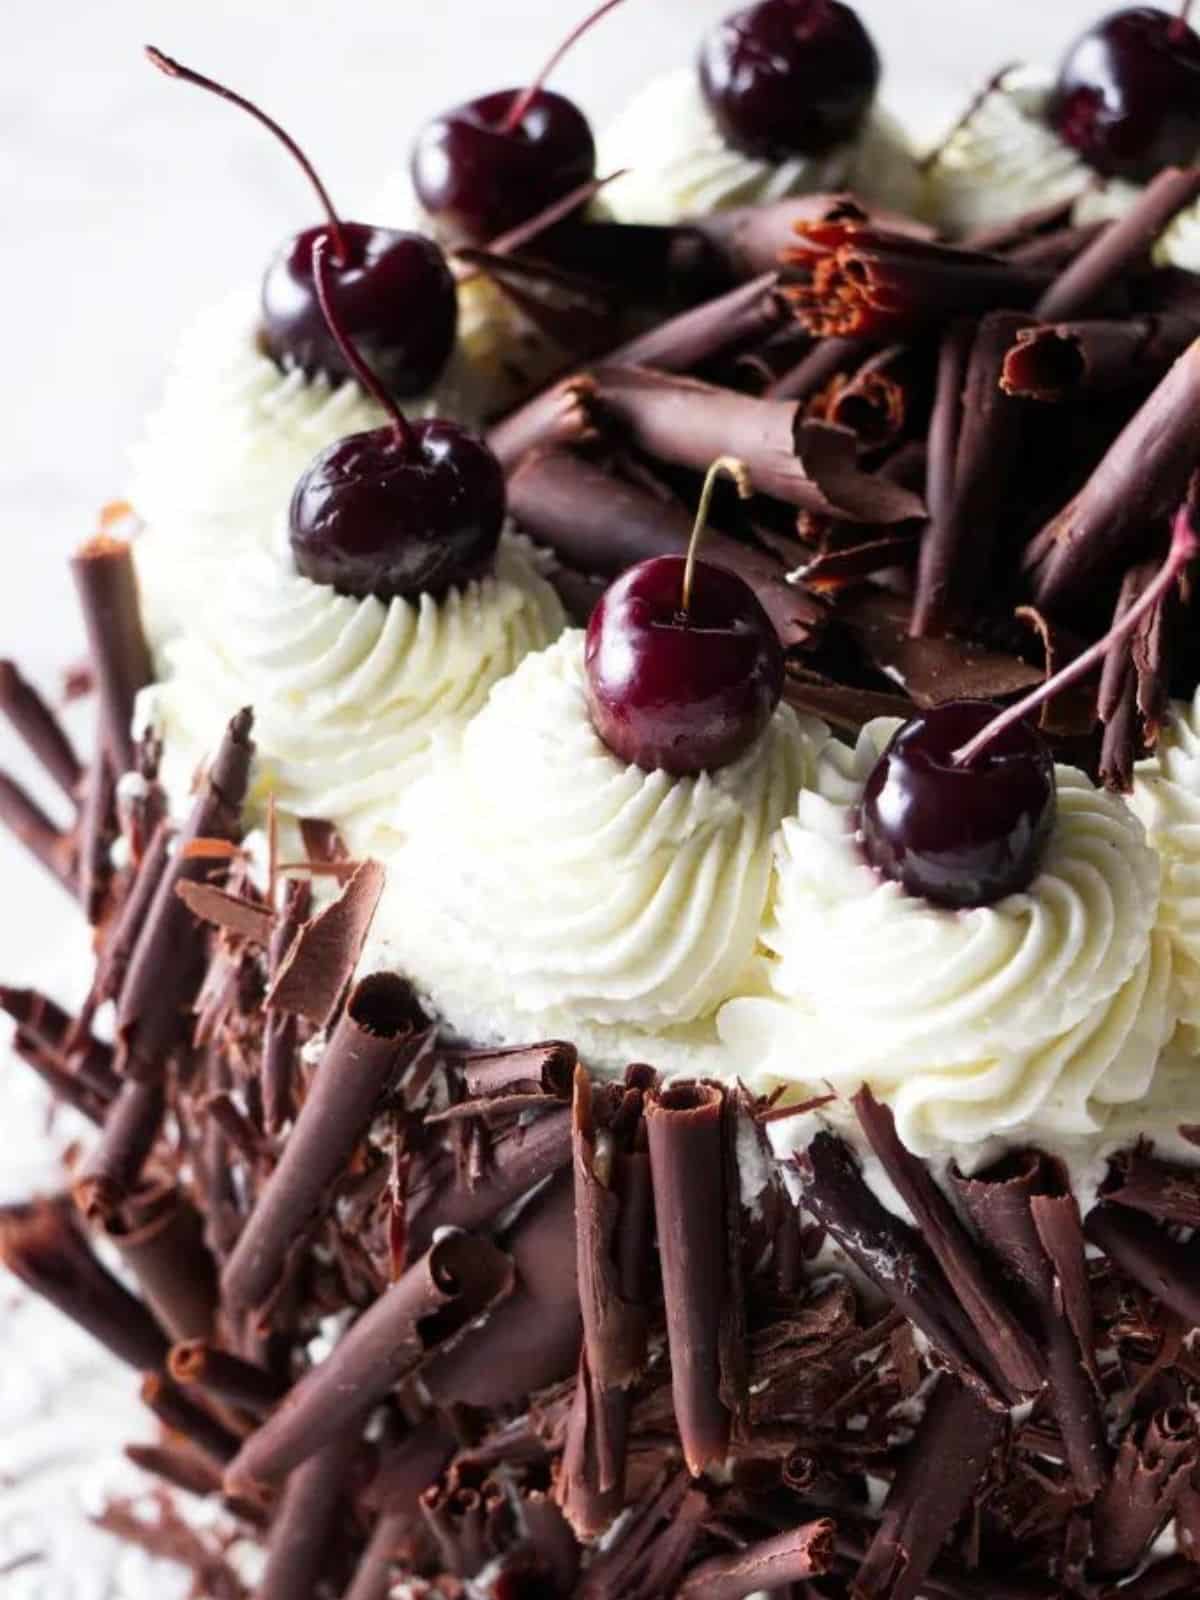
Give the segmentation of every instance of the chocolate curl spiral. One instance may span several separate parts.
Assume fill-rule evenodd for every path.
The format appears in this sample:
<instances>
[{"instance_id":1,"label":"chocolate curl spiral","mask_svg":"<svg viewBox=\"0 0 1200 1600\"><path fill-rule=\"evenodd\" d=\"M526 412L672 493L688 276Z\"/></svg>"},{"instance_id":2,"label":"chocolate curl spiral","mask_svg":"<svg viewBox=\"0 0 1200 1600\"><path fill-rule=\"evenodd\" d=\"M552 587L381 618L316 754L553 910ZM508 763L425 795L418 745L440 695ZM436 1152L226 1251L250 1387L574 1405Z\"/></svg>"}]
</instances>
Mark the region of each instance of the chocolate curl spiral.
<instances>
[{"instance_id":1,"label":"chocolate curl spiral","mask_svg":"<svg viewBox=\"0 0 1200 1600\"><path fill-rule=\"evenodd\" d=\"M737 277L753 278L776 267L794 251L797 234L812 226L837 225L870 227L917 240L932 240L935 230L900 213L867 204L851 193L830 193L795 197L761 205L733 208L696 219L692 224L722 253Z\"/></svg>"},{"instance_id":2,"label":"chocolate curl spiral","mask_svg":"<svg viewBox=\"0 0 1200 1600\"><path fill-rule=\"evenodd\" d=\"M83 616L98 692L107 753L115 777L133 769L137 762L132 729L136 695L153 680L153 665L142 625L131 547L123 540L101 533L86 543L72 559L71 568Z\"/></svg>"},{"instance_id":3,"label":"chocolate curl spiral","mask_svg":"<svg viewBox=\"0 0 1200 1600\"><path fill-rule=\"evenodd\" d=\"M73 1188L76 1204L89 1222L96 1223L112 1215L137 1187L146 1161L157 1139L165 1111L165 1092L162 1083L145 1083L129 1080L119 1090L107 1111L101 1140L88 1157Z\"/></svg>"},{"instance_id":4,"label":"chocolate curl spiral","mask_svg":"<svg viewBox=\"0 0 1200 1600\"><path fill-rule=\"evenodd\" d=\"M1117 320L1076 321L1023 328L1004 358L1000 382L1006 394L1059 404L1086 394L1102 394L1157 383L1200 332L1197 317L1179 312Z\"/></svg>"},{"instance_id":5,"label":"chocolate curl spiral","mask_svg":"<svg viewBox=\"0 0 1200 1600\"><path fill-rule=\"evenodd\" d=\"M99 1219L102 1230L134 1275L145 1298L166 1331L177 1341L211 1336L217 1316L218 1289L216 1265L205 1242L203 1218L180 1188L152 1192L143 1202L136 1200L122 1210Z\"/></svg>"},{"instance_id":6,"label":"chocolate curl spiral","mask_svg":"<svg viewBox=\"0 0 1200 1600\"><path fill-rule=\"evenodd\" d=\"M176 1344L170 1351L168 1365L169 1374L180 1386L197 1388L213 1400L256 1416L263 1416L275 1407L287 1391L287 1384L275 1374L203 1339L192 1339Z\"/></svg>"}]
</instances>

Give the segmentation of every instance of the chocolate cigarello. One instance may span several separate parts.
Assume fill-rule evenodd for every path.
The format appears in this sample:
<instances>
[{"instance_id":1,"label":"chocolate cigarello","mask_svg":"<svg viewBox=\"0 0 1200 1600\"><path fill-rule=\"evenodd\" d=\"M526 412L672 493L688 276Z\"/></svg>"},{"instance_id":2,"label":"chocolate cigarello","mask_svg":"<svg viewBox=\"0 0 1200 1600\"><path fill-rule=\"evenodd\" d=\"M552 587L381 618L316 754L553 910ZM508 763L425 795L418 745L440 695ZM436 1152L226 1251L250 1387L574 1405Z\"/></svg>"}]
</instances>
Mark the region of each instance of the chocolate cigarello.
<instances>
[{"instance_id":1,"label":"chocolate cigarello","mask_svg":"<svg viewBox=\"0 0 1200 1600\"><path fill-rule=\"evenodd\" d=\"M1036 304L1035 313L1040 322L1056 322L1080 317L1095 309L1111 288L1145 260L1156 241L1177 215L1200 198L1200 167L1163 169L1143 190L1129 211L1105 230L1048 288Z\"/></svg>"},{"instance_id":2,"label":"chocolate cigarello","mask_svg":"<svg viewBox=\"0 0 1200 1600\"><path fill-rule=\"evenodd\" d=\"M144 1084L127 1080L117 1093L107 1112L102 1139L87 1159L73 1188L76 1204L88 1221L94 1223L110 1216L137 1186L144 1165L156 1141L165 1110L165 1094L161 1083Z\"/></svg>"},{"instance_id":3,"label":"chocolate cigarello","mask_svg":"<svg viewBox=\"0 0 1200 1600\"><path fill-rule=\"evenodd\" d=\"M853 373L835 383L825 410L826 420L853 432L859 440L860 448L870 452L886 449L901 437L907 421L913 384L912 366L907 346L897 345L869 355Z\"/></svg>"},{"instance_id":4,"label":"chocolate cigarello","mask_svg":"<svg viewBox=\"0 0 1200 1600\"><path fill-rule=\"evenodd\" d=\"M259 1195L221 1278L225 1297L237 1310L250 1311L264 1304L277 1283L292 1241L310 1226L331 1183L343 1171L353 1151L367 1131L384 1094L423 1045L429 1026L409 986L396 976L380 974L363 979L353 991L318 1066L281 1158Z\"/></svg>"},{"instance_id":5,"label":"chocolate cigarello","mask_svg":"<svg viewBox=\"0 0 1200 1600\"><path fill-rule=\"evenodd\" d=\"M966 321L957 321L942 336L939 348L934 403L929 427L926 484L926 498L931 524L944 523L951 510L956 479L958 447L962 424L963 397L967 367L974 336L973 325ZM929 582L940 590L943 582L940 572Z\"/></svg>"},{"instance_id":6,"label":"chocolate cigarello","mask_svg":"<svg viewBox=\"0 0 1200 1600\"><path fill-rule=\"evenodd\" d=\"M1172 1517L1181 1491L1191 1482L1199 1456L1196 1425L1185 1405L1156 1413L1142 1429L1130 1429L1117 1452L1111 1476L1097 1500L1094 1513L1092 1567L1097 1573L1114 1578L1138 1569L1152 1543Z\"/></svg>"},{"instance_id":7,"label":"chocolate cigarello","mask_svg":"<svg viewBox=\"0 0 1200 1600\"><path fill-rule=\"evenodd\" d=\"M360 1431L357 1423L346 1428L290 1477L271 1528L265 1569L256 1591L256 1600L314 1600L321 1591L322 1572L343 1518L342 1502L349 1470L359 1447Z\"/></svg>"},{"instance_id":8,"label":"chocolate cigarello","mask_svg":"<svg viewBox=\"0 0 1200 1600\"><path fill-rule=\"evenodd\" d=\"M113 1071L111 1046L80 1027L79 1019L72 1017L52 999L37 990L0 985L0 1009L12 1018L22 1032L91 1092L106 1103L114 1097L121 1086L121 1080Z\"/></svg>"},{"instance_id":9,"label":"chocolate cigarello","mask_svg":"<svg viewBox=\"0 0 1200 1600\"><path fill-rule=\"evenodd\" d=\"M625 1504L626 1455L632 1405L629 1390L601 1387L591 1374L585 1349L581 1356L573 1399L568 1415L555 1496L569 1525L581 1540L589 1541L601 1535L613 1523Z\"/></svg>"},{"instance_id":10,"label":"chocolate cigarello","mask_svg":"<svg viewBox=\"0 0 1200 1600\"><path fill-rule=\"evenodd\" d=\"M265 1129L270 1134L277 1135L293 1115L293 1085L298 1045L298 1023L295 1014L268 1007L266 1012L261 1080ZM268 953L268 976L272 982L277 978L288 952L311 913L312 886L304 879L292 879L286 884L282 911L273 928Z\"/></svg>"},{"instance_id":11,"label":"chocolate cigarello","mask_svg":"<svg viewBox=\"0 0 1200 1600\"><path fill-rule=\"evenodd\" d=\"M308 1018L318 1027L329 1026L350 984L384 885L385 871L377 861L364 861L352 872L339 897L310 920L303 923L272 977L266 1002L269 1009L289 1011Z\"/></svg>"},{"instance_id":12,"label":"chocolate cigarello","mask_svg":"<svg viewBox=\"0 0 1200 1600\"><path fill-rule=\"evenodd\" d=\"M606 364L653 367L661 371L685 373L735 347L763 339L782 324L787 314L785 301L775 293L779 280L777 271L769 270L736 289L658 325L605 356Z\"/></svg>"},{"instance_id":13,"label":"chocolate cigarello","mask_svg":"<svg viewBox=\"0 0 1200 1600\"><path fill-rule=\"evenodd\" d=\"M692 519L677 502L664 500L567 451L539 451L527 456L509 479L509 508L522 527L574 568L613 577L635 562L666 554L685 554L691 537ZM801 587L787 582L784 570L774 558L711 529L705 535L704 560L738 573L754 591L787 649L804 643L825 620L825 608Z\"/></svg>"},{"instance_id":14,"label":"chocolate cigarello","mask_svg":"<svg viewBox=\"0 0 1200 1600\"><path fill-rule=\"evenodd\" d=\"M145 1298L166 1331L176 1340L207 1337L212 1333L217 1313L218 1288L216 1266L204 1240L204 1222L199 1212L179 1189L151 1196L141 1216L136 1200L124 1210L97 1218L104 1232L134 1275Z\"/></svg>"},{"instance_id":15,"label":"chocolate cigarello","mask_svg":"<svg viewBox=\"0 0 1200 1600\"><path fill-rule=\"evenodd\" d=\"M386 1515L379 1518L349 1586L342 1600L387 1600L392 1590L393 1569L396 1558L403 1548L406 1537L411 1529L411 1518L406 1515Z\"/></svg>"},{"instance_id":16,"label":"chocolate cigarello","mask_svg":"<svg viewBox=\"0 0 1200 1600\"><path fill-rule=\"evenodd\" d=\"M139 1371L157 1370L163 1365L168 1351L168 1338L147 1307L126 1290L97 1259L72 1218L66 1202L37 1200L29 1205L0 1208L0 1261L34 1292L40 1295L123 1361Z\"/></svg>"},{"instance_id":17,"label":"chocolate cigarello","mask_svg":"<svg viewBox=\"0 0 1200 1600\"><path fill-rule=\"evenodd\" d=\"M914 1217L919 1233L930 1248L992 1358L992 1363L1014 1397L1034 1395L1042 1388L1045 1377L1044 1363L1030 1336L986 1274L974 1241L922 1161L911 1154L899 1139L891 1109L877 1101L866 1086L854 1099L854 1106L863 1132L894 1186Z\"/></svg>"},{"instance_id":18,"label":"chocolate cigarello","mask_svg":"<svg viewBox=\"0 0 1200 1600\"><path fill-rule=\"evenodd\" d=\"M1084 394L1118 391L1159 381L1200 332L1197 318L1180 313L1126 319L1068 322L1022 329L1004 360L1000 383L1007 394L1055 403Z\"/></svg>"},{"instance_id":19,"label":"chocolate cigarello","mask_svg":"<svg viewBox=\"0 0 1200 1600\"><path fill-rule=\"evenodd\" d=\"M832 1569L835 1550L835 1524L828 1520L820 1520L751 1545L743 1550L710 1558L692 1570L676 1592L677 1600L741 1600L764 1589L774 1590L828 1573Z\"/></svg>"},{"instance_id":20,"label":"chocolate cigarello","mask_svg":"<svg viewBox=\"0 0 1200 1600\"><path fill-rule=\"evenodd\" d=\"M1105 1253L1120 1269L1149 1293L1159 1299L1192 1327L1200 1326L1200 1273L1197 1268L1198 1256L1194 1245L1179 1243L1147 1216L1103 1202L1089 1213L1083 1226L1088 1241Z\"/></svg>"},{"instance_id":21,"label":"chocolate cigarello","mask_svg":"<svg viewBox=\"0 0 1200 1600\"><path fill-rule=\"evenodd\" d=\"M70 563L83 618L99 697L106 745L114 773L120 775L136 767L136 755L132 730L135 696L152 681L153 667L142 624L131 550L128 542L100 534L86 543Z\"/></svg>"},{"instance_id":22,"label":"chocolate cigarello","mask_svg":"<svg viewBox=\"0 0 1200 1600\"><path fill-rule=\"evenodd\" d=\"M620 323L616 311L616 298L608 286L542 259L513 255L499 255L489 250L463 245L456 250L457 259L481 273L542 334L569 356L584 359L610 346L619 333Z\"/></svg>"},{"instance_id":23,"label":"chocolate cigarello","mask_svg":"<svg viewBox=\"0 0 1200 1600\"><path fill-rule=\"evenodd\" d=\"M767 387L763 399L805 401L819 392L838 374L851 368L873 347L872 342L852 337L818 339L794 365L787 369Z\"/></svg>"},{"instance_id":24,"label":"chocolate cigarello","mask_svg":"<svg viewBox=\"0 0 1200 1600\"><path fill-rule=\"evenodd\" d=\"M564 448L593 442L597 436L593 406L594 385L587 375L578 375L563 380L525 404L489 431L486 441L509 474L532 449Z\"/></svg>"},{"instance_id":25,"label":"chocolate cigarello","mask_svg":"<svg viewBox=\"0 0 1200 1600\"><path fill-rule=\"evenodd\" d=\"M277 1375L203 1339L193 1339L175 1345L169 1353L168 1372L175 1382L186 1388L193 1387L220 1403L262 1417L276 1406L287 1391L287 1384Z\"/></svg>"},{"instance_id":26,"label":"chocolate cigarello","mask_svg":"<svg viewBox=\"0 0 1200 1600\"><path fill-rule=\"evenodd\" d=\"M761 205L733 208L694 220L693 225L719 250L739 277L752 278L778 267L782 257L794 248L798 231L811 224L844 222L888 230L916 239L932 239L934 230L900 213L869 205L850 193L830 193L795 197Z\"/></svg>"},{"instance_id":27,"label":"chocolate cigarello","mask_svg":"<svg viewBox=\"0 0 1200 1600\"><path fill-rule=\"evenodd\" d=\"M113 878L112 851L119 829L116 811L116 785L113 765L102 736L97 741L96 753L85 781L78 839L78 894L87 920L93 927L103 920Z\"/></svg>"},{"instance_id":28,"label":"chocolate cigarello","mask_svg":"<svg viewBox=\"0 0 1200 1600\"><path fill-rule=\"evenodd\" d=\"M163 1075L169 1055L186 1033L186 1011L198 992L204 971L204 930L177 896L177 884L184 879L205 880L211 863L188 855L187 845L202 837L237 842L254 749L250 736L253 713L244 709L231 720L217 754L202 782L190 816L164 868L132 952L117 1004L117 1033L121 1065L128 1076L146 1081Z\"/></svg>"},{"instance_id":29,"label":"chocolate cigarello","mask_svg":"<svg viewBox=\"0 0 1200 1600\"><path fill-rule=\"evenodd\" d=\"M969 1179L951 1173L958 1194L980 1237L986 1240L1019 1293L1024 1294L1039 1316L1049 1378L1048 1400L1062 1434L1067 1460L1080 1494L1090 1499L1105 1483L1108 1456L1099 1404L1091 1310L1078 1209L1072 1196L1063 1190L1061 1176L1049 1159L1034 1152L1016 1152L995 1167Z\"/></svg>"},{"instance_id":30,"label":"chocolate cigarello","mask_svg":"<svg viewBox=\"0 0 1200 1600\"><path fill-rule=\"evenodd\" d=\"M350 1415L364 1418L374 1405L406 1378L428 1365L433 1354L453 1346L479 1320L491 1316L514 1289L512 1260L488 1241L451 1231L385 1291L346 1333L327 1358L314 1368L292 1389L283 1405L247 1440L226 1475L229 1487L270 1483L288 1474L335 1439Z\"/></svg>"},{"instance_id":31,"label":"chocolate cigarello","mask_svg":"<svg viewBox=\"0 0 1200 1600\"><path fill-rule=\"evenodd\" d=\"M1026 551L1025 566L1036 567L1035 594L1039 604L1053 610L1086 583L1139 551L1147 529L1171 513L1183 500L1190 476L1200 461L1200 434L1193 422L1200 409L1200 342L1192 343L1113 443L1078 495L1039 532Z\"/></svg>"},{"instance_id":32,"label":"chocolate cigarello","mask_svg":"<svg viewBox=\"0 0 1200 1600\"><path fill-rule=\"evenodd\" d=\"M28 792L7 773L0 772L0 822L18 841L36 861L74 897L76 891L75 870L75 846L70 835L63 833Z\"/></svg>"},{"instance_id":33,"label":"chocolate cigarello","mask_svg":"<svg viewBox=\"0 0 1200 1600\"><path fill-rule=\"evenodd\" d=\"M83 768L59 720L39 692L21 673L11 660L0 660L0 711L42 768L74 806L78 806Z\"/></svg>"},{"instance_id":34,"label":"chocolate cigarello","mask_svg":"<svg viewBox=\"0 0 1200 1600\"><path fill-rule=\"evenodd\" d=\"M925 507L918 495L858 468L855 437L844 429L805 420L797 403L756 398L687 378L646 369L603 365L593 369L596 404L631 436L634 443L657 460L703 472L719 455L732 455L743 462L756 491L805 510L852 520L884 524L923 516Z\"/></svg>"},{"instance_id":35,"label":"chocolate cigarello","mask_svg":"<svg viewBox=\"0 0 1200 1600\"><path fill-rule=\"evenodd\" d=\"M41 1045L18 1028L11 1042L11 1053L33 1070L57 1101L71 1106L98 1127L102 1127L108 1103L73 1074L60 1066Z\"/></svg>"},{"instance_id":36,"label":"chocolate cigarello","mask_svg":"<svg viewBox=\"0 0 1200 1600\"><path fill-rule=\"evenodd\" d=\"M724 1458L730 1438L731 1415L721 1397L720 1330L727 1264L725 1257L725 1206L721 1183L723 1090L713 1084L680 1083L650 1094L645 1111L670 1349L674 1405L685 1461L694 1477Z\"/></svg>"},{"instance_id":37,"label":"chocolate cigarello","mask_svg":"<svg viewBox=\"0 0 1200 1600\"><path fill-rule=\"evenodd\" d=\"M221 1487L221 1473L219 1467L193 1450L159 1445L134 1445L126 1446L124 1452L127 1459L141 1470L158 1477L176 1489L204 1498L218 1494Z\"/></svg>"},{"instance_id":38,"label":"chocolate cigarello","mask_svg":"<svg viewBox=\"0 0 1200 1600\"><path fill-rule=\"evenodd\" d=\"M419 1512L419 1497L440 1474L455 1451L456 1439L441 1417L433 1416L419 1424L400 1440L391 1440L381 1446L375 1475L366 1492L366 1502L384 1515L411 1518Z\"/></svg>"},{"instance_id":39,"label":"chocolate cigarello","mask_svg":"<svg viewBox=\"0 0 1200 1600\"><path fill-rule=\"evenodd\" d=\"M493 1099L514 1096L543 1096L565 1101L570 1099L578 1059L575 1047L566 1041L555 1041L506 1049L470 1052L457 1062L466 1094L473 1099Z\"/></svg>"},{"instance_id":40,"label":"chocolate cigarello","mask_svg":"<svg viewBox=\"0 0 1200 1600\"><path fill-rule=\"evenodd\" d=\"M951 1375L942 1375L888 1495L880 1524L855 1578L855 1594L863 1600L915 1600L923 1593L925 1580L947 1536L969 1504L986 1471L993 1452L1003 1442L1008 1419L989 1408Z\"/></svg>"},{"instance_id":41,"label":"chocolate cigarello","mask_svg":"<svg viewBox=\"0 0 1200 1600\"><path fill-rule=\"evenodd\" d=\"M96 1003L115 998L122 988L132 955L169 860L174 830L170 822L164 819L157 825L137 869L136 874L109 930L101 952L93 985L92 998Z\"/></svg>"},{"instance_id":42,"label":"chocolate cigarello","mask_svg":"<svg viewBox=\"0 0 1200 1600\"><path fill-rule=\"evenodd\" d=\"M238 1437L225 1428L209 1413L189 1400L176 1385L159 1373L147 1373L143 1379L141 1390L142 1401L159 1419L169 1431L185 1439L215 1462L227 1463L236 1455L240 1442Z\"/></svg>"}]
</instances>

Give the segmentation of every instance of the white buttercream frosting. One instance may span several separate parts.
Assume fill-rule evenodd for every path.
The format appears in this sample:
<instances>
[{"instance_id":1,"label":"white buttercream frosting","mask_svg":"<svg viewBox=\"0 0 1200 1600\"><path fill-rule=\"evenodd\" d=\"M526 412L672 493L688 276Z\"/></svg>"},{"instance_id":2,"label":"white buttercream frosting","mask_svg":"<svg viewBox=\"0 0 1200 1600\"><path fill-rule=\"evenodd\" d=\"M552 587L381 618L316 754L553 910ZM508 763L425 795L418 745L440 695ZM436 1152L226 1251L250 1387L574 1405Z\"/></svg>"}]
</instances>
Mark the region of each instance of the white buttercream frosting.
<instances>
[{"instance_id":1,"label":"white buttercream frosting","mask_svg":"<svg viewBox=\"0 0 1200 1600\"><path fill-rule=\"evenodd\" d=\"M1163 879L1158 925L1173 948L1177 996L1181 1019L1192 1032L1200 1028L1200 690L1193 702L1173 702L1154 755L1137 765L1131 802L1162 862Z\"/></svg>"},{"instance_id":2,"label":"white buttercream frosting","mask_svg":"<svg viewBox=\"0 0 1200 1600\"><path fill-rule=\"evenodd\" d=\"M891 1102L903 1139L920 1153L1018 1130L1083 1136L1102 1130L1111 1106L1140 1099L1173 1026L1170 942L1153 932L1159 897L1159 864L1130 810L1072 768L1057 768L1058 820L1032 885L992 906L952 913L910 894L878 875L861 854L854 817L865 779L896 724L876 721L865 730L854 749L831 740L777 841L777 889L765 931L770 997L734 1000L720 1015L719 1028L737 1063L764 1079L851 1091L866 1080Z\"/></svg>"},{"instance_id":3,"label":"white buttercream frosting","mask_svg":"<svg viewBox=\"0 0 1200 1600\"><path fill-rule=\"evenodd\" d=\"M715 1008L742 985L752 959L771 876L770 836L808 775L823 728L781 707L757 744L737 762L711 774L680 778L631 766L610 752L591 726L585 699L582 632L571 631L499 684L461 738L441 741L433 774L401 806L404 843L391 865L391 885L375 922L379 946L429 993L452 1024L475 1037L494 1037L507 1026L524 1035L566 1030L597 1060L619 1065L643 1048L660 1065L672 1030L691 1029L690 1041L702 1043Z\"/></svg>"},{"instance_id":4,"label":"white buttercream frosting","mask_svg":"<svg viewBox=\"0 0 1200 1600\"><path fill-rule=\"evenodd\" d=\"M216 746L226 720L241 704L255 710L255 796L272 792L284 814L327 818L339 826L354 850L377 850L400 793L428 770L433 735L463 726L483 704L493 684L557 636L565 620L555 593L540 574L530 546L514 535L503 539L493 574L436 598L382 600L344 596L295 572L284 537L278 535L273 545L243 552L211 587L192 594L187 630L169 639L159 652L159 683L149 693L144 711L162 730L166 739L165 776L173 796L186 794L193 771Z\"/></svg>"},{"instance_id":5,"label":"white buttercream frosting","mask_svg":"<svg viewBox=\"0 0 1200 1600\"><path fill-rule=\"evenodd\" d=\"M602 175L629 169L602 191L598 207L618 222L672 224L685 217L847 186L870 198L902 210L915 208L921 186L911 148L898 124L885 111L872 111L858 139L817 158L798 156L776 164L751 157L728 146L705 103L694 66L686 66L652 78L598 139L598 170Z\"/></svg>"},{"instance_id":6,"label":"white buttercream frosting","mask_svg":"<svg viewBox=\"0 0 1200 1600\"><path fill-rule=\"evenodd\" d=\"M963 233L1002 222L1053 202L1074 200L1073 218L1080 223L1120 218L1132 207L1143 190L1130 182L1102 179L1051 127L1045 116L1054 78L1044 70L1022 67L1006 72L938 151L928 172L929 206L933 217L950 232ZM1200 271L1200 204L1184 210L1164 233L1156 248L1158 260Z\"/></svg>"}]
</instances>

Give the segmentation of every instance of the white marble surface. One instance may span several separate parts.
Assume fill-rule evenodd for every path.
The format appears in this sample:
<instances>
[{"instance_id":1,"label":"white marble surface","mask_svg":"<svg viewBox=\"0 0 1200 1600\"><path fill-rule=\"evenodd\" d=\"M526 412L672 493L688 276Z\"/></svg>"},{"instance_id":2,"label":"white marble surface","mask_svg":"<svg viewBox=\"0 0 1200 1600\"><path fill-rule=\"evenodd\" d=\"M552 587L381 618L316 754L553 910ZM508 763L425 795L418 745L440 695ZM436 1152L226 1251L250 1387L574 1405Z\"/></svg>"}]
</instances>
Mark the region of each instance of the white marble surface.
<instances>
[{"instance_id":1,"label":"white marble surface","mask_svg":"<svg viewBox=\"0 0 1200 1600\"><path fill-rule=\"evenodd\" d=\"M153 74L138 50L148 40L259 98L306 144L338 201L352 216L404 159L417 120L445 104L526 76L583 6L548 0L109 0L102 5L11 7L0 57L0 259L6 376L0 480L5 529L0 597L0 653L15 655L49 688L80 646L63 558L90 528L97 507L123 489L125 448L156 388L179 327L199 305L257 270L282 236L314 219L303 181L263 132L234 112ZM2 1281L0 1296L0 1591L10 1600L167 1600L176 1588L138 1558L116 1553L85 1525L122 1437L150 1437L128 1396L129 1381ZM1093 0L859 0L887 60L886 99L922 131L936 131L980 80L1008 59L1054 59L1074 32L1104 8ZM599 119L612 110L646 71L689 55L701 26L729 9L729 0L631 0L580 47L555 81ZM59 967L71 944L60 895L7 841L0 838L0 977L17 982ZM48 1180L42 1108L6 1065L0 1075L0 1194ZM7 729L0 728L0 765L30 774ZM50 1542L53 1558L4 1572L6 1563Z\"/></svg>"}]
</instances>

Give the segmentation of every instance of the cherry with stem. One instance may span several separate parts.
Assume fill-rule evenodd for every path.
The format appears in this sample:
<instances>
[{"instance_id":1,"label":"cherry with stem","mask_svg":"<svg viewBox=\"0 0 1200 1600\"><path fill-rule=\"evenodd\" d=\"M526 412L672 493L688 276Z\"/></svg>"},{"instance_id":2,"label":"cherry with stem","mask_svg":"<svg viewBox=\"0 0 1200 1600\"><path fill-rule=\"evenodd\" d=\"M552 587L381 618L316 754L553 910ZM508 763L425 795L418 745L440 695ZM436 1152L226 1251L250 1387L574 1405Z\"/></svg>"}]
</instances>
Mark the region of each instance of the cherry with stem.
<instances>
[{"instance_id":1,"label":"cherry with stem","mask_svg":"<svg viewBox=\"0 0 1200 1600\"><path fill-rule=\"evenodd\" d=\"M398 449L411 455L417 446L414 430L398 403L387 390L350 340L341 322L333 300L331 277L328 262L328 235L320 234L312 244L312 270L318 304L327 325L347 366L361 385L376 401L389 418Z\"/></svg>"},{"instance_id":2,"label":"cherry with stem","mask_svg":"<svg viewBox=\"0 0 1200 1600\"><path fill-rule=\"evenodd\" d=\"M605 0L602 4L580 21L559 45L531 83L516 95L511 109L501 125L501 132L511 134L518 130L534 101L561 62L583 36L607 14L623 4L625 0Z\"/></svg>"}]
</instances>

